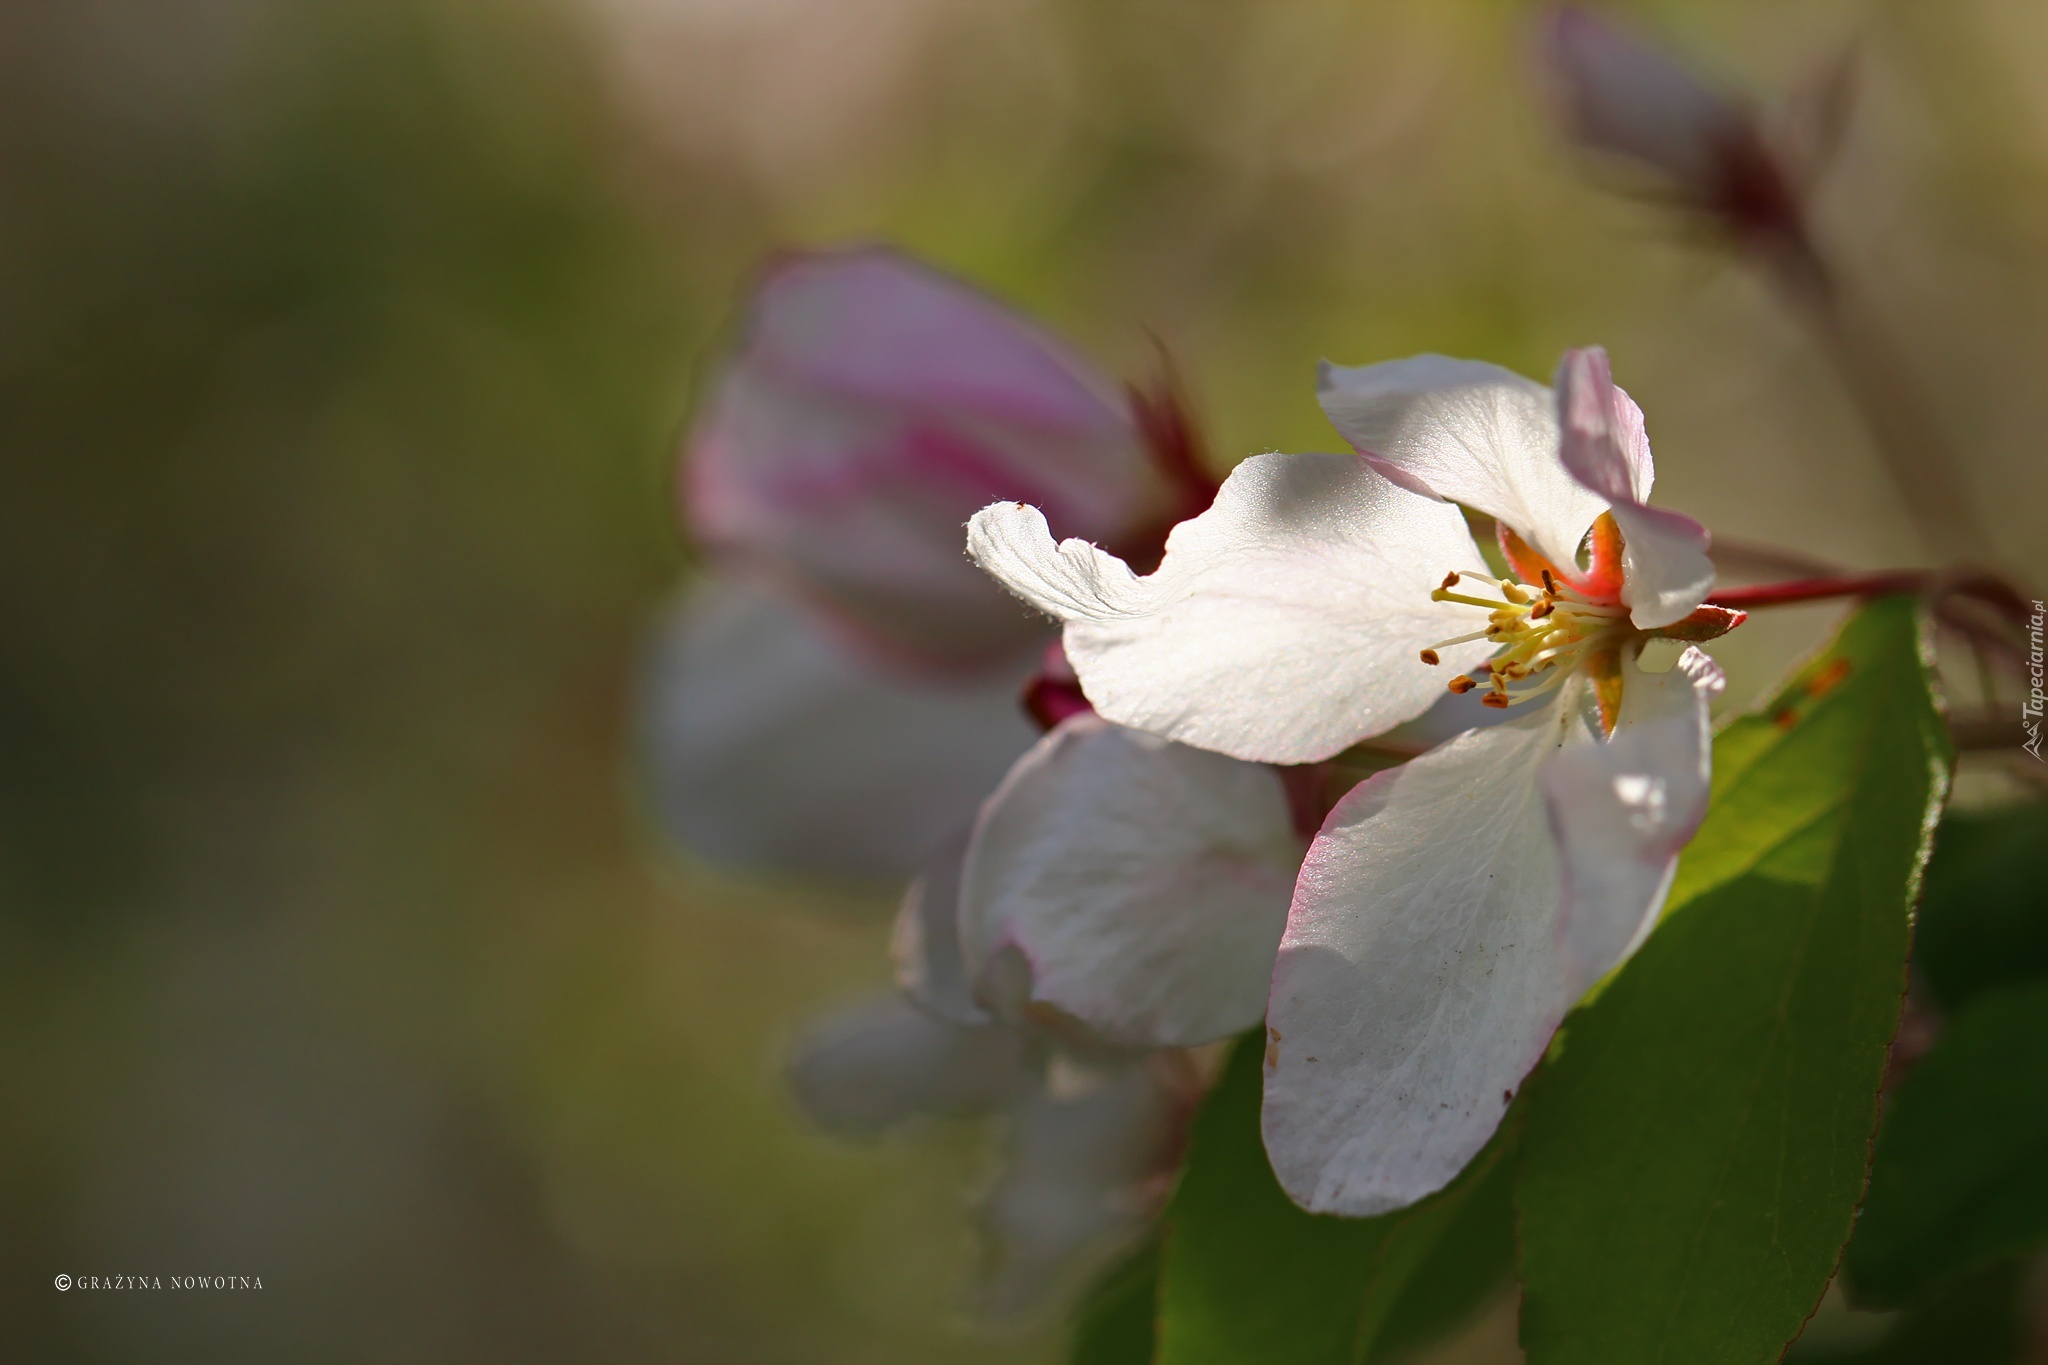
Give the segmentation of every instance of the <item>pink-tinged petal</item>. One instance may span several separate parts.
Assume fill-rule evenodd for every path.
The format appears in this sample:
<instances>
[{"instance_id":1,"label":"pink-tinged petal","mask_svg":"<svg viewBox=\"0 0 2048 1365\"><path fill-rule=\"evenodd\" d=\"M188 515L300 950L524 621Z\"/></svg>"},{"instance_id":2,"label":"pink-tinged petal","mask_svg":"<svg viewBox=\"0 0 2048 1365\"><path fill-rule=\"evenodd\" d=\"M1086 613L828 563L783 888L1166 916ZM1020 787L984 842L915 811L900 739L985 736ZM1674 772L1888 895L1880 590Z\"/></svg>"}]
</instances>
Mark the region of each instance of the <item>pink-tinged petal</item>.
<instances>
[{"instance_id":1,"label":"pink-tinged petal","mask_svg":"<svg viewBox=\"0 0 2048 1365\"><path fill-rule=\"evenodd\" d=\"M1715 581L1707 531L1687 516L1646 506L1654 481L1654 468L1641 410L1613 381L1605 350L1596 347L1568 352L1560 363L1556 381L1562 465L1584 486L1607 500L1624 540L1622 601L1631 608L1631 619L1639 628L1654 629L1681 620L1705 600Z\"/></svg>"},{"instance_id":2,"label":"pink-tinged petal","mask_svg":"<svg viewBox=\"0 0 2048 1365\"><path fill-rule=\"evenodd\" d=\"M1066 622L1064 646L1090 702L1107 719L1241 759L1283 763L1318 762L1431 706L1450 677L1486 657L1484 641L1443 648L1440 668L1421 663L1420 649L1470 629L1470 612L1429 599L1447 571L1478 566L1481 559L1456 508L1398 487L1348 456L1267 454L1247 459L1232 472L1209 510L1173 529L1158 571L1140 578L1120 560L1078 539L1056 544L1042 514L1011 502L978 513L969 527L969 554L1027 602Z\"/></svg>"},{"instance_id":3,"label":"pink-tinged petal","mask_svg":"<svg viewBox=\"0 0 2048 1365\"><path fill-rule=\"evenodd\" d=\"M1063 533L1113 541L1160 514L1169 495L1146 458L1127 403L1119 392L1058 340L968 286L890 250L867 248L789 256L769 272L747 310L738 345L713 385L685 456L685 519L707 548L777 580L885 657L940 668L980 665L1038 647L1039 629L961 558L960 527L975 510L998 498L1028 499L1044 507Z\"/></svg>"},{"instance_id":4,"label":"pink-tinged petal","mask_svg":"<svg viewBox=\"0 0 2048 1365\"><path fill-rule=\"evenodd\" d=\"M1487 513L1515 531L1559 567L1572 567L1587 529L1606 505L1559 467L1555 408L1550 392L1543 385L1495 365L1434 355L1350 368L1323 363L1319 371L1319 399L1333 426L1381 472L1410 489Z\"/></svg>"},{"instance_id":5,"label":"pink-tinged petal","mask_svg":"<svg viewBox=\"0 0 2048 1365\"><path fill-rule=\"evenodd\" d=\"M1613 384L1609 359L1602 347L1590 347L1566 352L1560 361L1554 383L1560 428L1559 456L1568 473L1610 504L1647 502L1654 483L1654 465L1641 411L1629 396Z\"/></svg>"},{"instance_id":6,"label":"pink-tinged petal","mask_svg":"<svg viewBox=\"0 0 2048 1365\"><path fill-rule=\"evenodd\" d=\"M1729 147L1754 139L1748 112L1659 49L1636 39L1585 10L1566 8L1551 16L1543 49L1563 107L1568 133L1593 150L1628 159L1661 175L1695 202L1714 203L1725 195Z\"/></svg>"},{"instance_id":7,"label":"pink-tinged petal","mask_svg":"<svg viewBox=\"0 0 2048 1365\"><path fill-rule=\"evenodd\" d=\"M1711 775L1710 702L1725 686L1721 670L1700 650L1688 649L1671 671L1654 675L1627 663L1620 722L1607 742L1568 747L1546 759L1539 780L1560 854L1563 900L1558 935L1568 995L1576 997L1632 954L1655 925L1681 851L1706 815Z\"/></svg>"},{"instance_id":8,"label":"pink-tinged petal","mask_svg":"<svg viewBox=\"0 0 2048 1365\"><path fill-rule=\"evenodd\" d=\"M1263 1014L1273 961L1302 853L1281 784L1272 768L1198 750L1086 715L1066 720L1020 760L984 807L969 850L961 895L961 933L970 965L1013 952L1022 968L1020 1000L1005 1002L1028 1018L1048 1008L1079 1022L1101 1041L1130 1047L1191 1046L1231 1035L1257 1023Z\"/></svg>"},{"instance_id":9,"label":"pink-tinged petal","mask_svg":"<svg viewBox=\"0 0 2048 1365\"><path fill-rule=\"evenodd\" d=\"M1145 1229L1168 1193L1193 1099L1191 1074L1176 1054L1160 1054L1144 1062L1078 1078L1078 1084L1056 1085L1021 1111L1007 1145L1005 1169L981 1211L988 1249L982 1307L997 1320L1027 1315L1076 1284Z\"/></svg>"},{"instance_id":10,"label":"pink-tinged petal","mask_svg":"<svg viewBox=\"0 0 2048 1365\"><path fill-rule=\"evenodd\" d=\"M1571 1001L1558 960L1559 862L1536 778L1541 764L1563 746L1596 743L1584 721L1580 684L1572 682L1563 701L1491 730L1475 730L1356 787L1334 807L1304 864L1273 979L1263 1129L1276 1175L1295 1201L1314 1211L1365 1217L1405 1206L1442 1187L1483 1147Z\"/></svg>"},{"instance_id":11,"label":"pink-tinged petal","mask_svg":"<svg viewBox=\"0 0 2048 1365\"><path fill-rule=\"evenodd\" d=\"M1045 1059L1035 1043L1020 1031L999 1027L964 1027L931 1016L893 994L826 1017L813 1025L793 1048L786 1074L792 1093L807 1117L820 1128L840 1137L876 1137L919 1117L966 1117L999 1112L1026 1099L1039 1087Z\"/></svg>"},{"instance_id":12,"label":"pink-tinged petal","mask_svg":"<svg viewBox=\"0 0 2048 1365\"><path fill-rule=\"evenodd\" d=\"M889 246L862 245L783 254L770 263L748 311L743 349L753 364L821 390L904 406L935 406L1011 425L1079 436L1112 434L1128 422L1119 387L1061 339L975 287Z\"/></svg>"},{"instance_id":13,"label":"pink-tinged petal","mask_svg":"<svg viewBox=\"0 0 2048 1365\"><path fill-rule=\"evenodd\" d=\"M969 824L981 799L1037 737L1015 702L1030 663L1021 660L1009 675L969 686L891 677L847 653L771 590L745 581L713 580L698 586L659 632L651 651L641 722L655 810L666 832L681 846L718 863L831 875L906 877L920 869L948 837Z\"/></svg>"},{"instance_id":14,"label":"pink-tinged petal","mask_svg":"<svg viewBox=\"0 0 2048 1365\"><path fill-rule=\"evenodd\" d=\"M978 1025L993 1022L975 998L973 986L962 952L960 934L961 885L970 832L962 828L943 848L906 892L892 930L891 953L899 986L912 1001L939 1017L961 1024Z\"/></svg>"}]
</instances>

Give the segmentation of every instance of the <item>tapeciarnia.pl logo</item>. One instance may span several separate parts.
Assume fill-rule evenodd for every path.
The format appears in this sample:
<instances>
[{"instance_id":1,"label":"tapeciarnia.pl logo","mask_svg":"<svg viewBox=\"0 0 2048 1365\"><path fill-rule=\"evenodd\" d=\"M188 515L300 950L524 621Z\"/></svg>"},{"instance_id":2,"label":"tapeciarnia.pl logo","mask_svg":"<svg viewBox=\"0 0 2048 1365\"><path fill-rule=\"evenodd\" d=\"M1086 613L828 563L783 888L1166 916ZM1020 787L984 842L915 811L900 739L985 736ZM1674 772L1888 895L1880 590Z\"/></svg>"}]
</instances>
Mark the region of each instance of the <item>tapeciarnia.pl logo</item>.
<instances>
[{"instance_id":1,"label":"tapeciarnia.pl logo","mask_svg":"<svg viewBox=\"0 0 2048 1365\"><path fill-rule=\"evenodd\" d=\"M182 1275L161 1276L153 1275L79 1275L58 1274L55 1278L55 1287L60 1291L79 1290L157 1290L248 1289L261 1290L263 1286L260 1276Z\"/></svg>"},{"instance_id":2,"label":"tapeciarnia.pl logo","mask_svg":"<svg viewBox=\"0 0 2048 1365\"><path fill-rule=\"evenodd\" d=\"M2021 722L2027 736L2022 745L2023 749L2037 760L2047 762L2042 752L2044 704L2048 704L2048 689L2044 689L2044 659L2044 621L2048 621L2048 604L2035 599L2028 629L2029 647L2026 663L2030 686L2027 698L2023 701Z\"/></svg>"}]
</instances>

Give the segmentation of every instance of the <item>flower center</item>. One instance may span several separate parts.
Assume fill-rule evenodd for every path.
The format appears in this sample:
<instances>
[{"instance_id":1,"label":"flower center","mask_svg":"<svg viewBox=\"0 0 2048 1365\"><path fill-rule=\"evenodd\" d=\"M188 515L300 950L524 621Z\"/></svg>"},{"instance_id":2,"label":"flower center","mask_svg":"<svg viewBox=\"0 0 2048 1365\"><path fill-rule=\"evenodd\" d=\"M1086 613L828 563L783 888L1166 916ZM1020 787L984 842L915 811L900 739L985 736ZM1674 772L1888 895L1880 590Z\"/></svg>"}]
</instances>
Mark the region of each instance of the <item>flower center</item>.
<instances>
[{"instance_id":1,"label":"flower center","mask_svg":"<svg viewBox=\"0 0 2048 1365\"><path fill-rule=\"evenodd\" d=\"M1582 666L1595 681L1605 721L1609 705L1609 679L1618 688L1620 647L1641 633L1631 622L1629 610L1616 597L1596 596L1565 583L1547 567L1540 570L1541 587L1470 571L1452 571L1431 595L1432 600L1455 603L1487 611L1486 627L1436 643L1420 651L1423 663L1438 665L1442 648L1485 638L1499 647L1487 666L1487 693L1480 700L1489 707L1504 708L1545 695ZM1473 676L1462 675L1449 682L1450 691L1463 694L1481 685ZM1495 595L1481 596L1478 589L1456 591L1468 581L1489 586Z\"/></svg>"}]
</instances>

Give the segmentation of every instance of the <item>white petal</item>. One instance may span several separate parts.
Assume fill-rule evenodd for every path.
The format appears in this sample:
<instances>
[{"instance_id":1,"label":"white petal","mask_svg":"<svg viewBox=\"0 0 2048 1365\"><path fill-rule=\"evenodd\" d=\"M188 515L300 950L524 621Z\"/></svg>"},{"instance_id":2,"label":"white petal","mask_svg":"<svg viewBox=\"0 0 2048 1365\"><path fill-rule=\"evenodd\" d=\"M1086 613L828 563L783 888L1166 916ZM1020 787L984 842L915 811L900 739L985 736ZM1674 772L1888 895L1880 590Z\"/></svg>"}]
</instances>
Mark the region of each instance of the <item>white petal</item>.
<instances>
[{"instance_id":1,"label":"white petal","mask_svg":"<svg viewBox=\"0 0 2048 1365\"><path fill-rule=\"evenodd\" d=\"M1115 386L1048 333L965 285L891 250L870 248L786 256L768 273L748 309L738 346L715 382L686 452L685 511L694 533L708 547L816 602L878 649L937 666L981 664L1035 647L1035 626L960 556L960 528L971 513L995 498L1026 498L1045 507L1062 533L1112 540L1162 512L1167 494L1145 456L1127 405Z\"/></svg>"},{"instance_id":2,"label":"white petal","mask_svg":"<svg viewBox=\"0 0 2048 1365\"><path fill-rule=\"evenodd\" d=\"M1621 713L1614 735L1605 743L1574 745L1547 759L1539 777L1561 856L1563 902L1559 930L1567 993L1576 997L1634 952L1655 924L1681 850L1696 831L1707 809L1711 769L1709 704L1725 684L1718 666L1694 647L1668 672L1653 675L1628 664Z\"/></svg>"},{"instance_id":3,"label":"white petal","mask_svg":"<svg viewBox=\"0 0 2048 1365\"><path fill-rule=\"evenodd\" d=\"M1575 681L1567 697L1529 716L1489 730L1476 730L1353 789L1332 811L1305 862L1274 976L1263 1126L1267 1150L1280 1181L1295 1200L1314 1211L1366 1216L1405 1206L1444 1186L1485 1144L1570 1003L1557 958L1559 862L1537 782L1538 765L1563 744L1593 743L1578 715Z\"/></svg>"},{"instance_id":4,"label":"white petal","mask_svg":"<svg viewBox=\"0 0 2048 1365\"><path fill-rule=\"evenodd\" d=\"M1286 763L1320 760L1426 710L1453 672L1475 665L1488 652L1484 641L1444 650L1440 669L1419 662L1420 648L1484 624L1475 612L1429 600L1447 570L1475 568L1480 560L1457 509L1396 487L1349 456L1268 454L1247 459L1232 472L1209 510L1173 529L1159 570L1141 579L1114 557L1073 539L1057 546L1035 509L1004 503L978 513L970 526L969 553L1026 600L1067 622L1064 646L1090 701L1108 719L1242 759Z\"/></svg>"},{"instance_id":5,"label":"white petal","mask_svg":"<svg viewBox=\"0 0 2048 1365\"><path fill-rule=\"evenodd\" d=\"M1273 962L1302 852L1279 779L1271 768L1192 748L1084 715L1066 720L1018 763L987 803L976 826L962 886L962 933L969 962L985 964L1006 951L1021 959L1029 1011L1049 1008L1077 1020L1105 1042L1129 1046L1190 1046L1241 1032L1262 1018Z\"/></svg>"},{"instance_id":6,"label":"white petal","mask_svg":"<svg viewBox=\"0 0 2048 1365\"><path fill-rule=\"evenodd\" d=\"M1012 1317L1035 1309L1141 1231L1165 1195L1189 1109L1190 1095L1162 1066L1156 1063L1124 1067L1081 1095L1046 1093L1022 1110L1007 1147L1005 1171L984 1205L983 1222L990 1246L983 1306L993 1317Z\"/></svg>"},{"instance_id":7,"label":"white petal","mask_svg":"<svg viewBox=\"0 0 2048 1365\"><path fill-rule=\"evenodd\" d=\"M663 827L680 845L720 863L839 875L906 877L925 864L946 837L969 824L980 800L1036 737L1015 700L1029 666L1022 660L1011 674L969 686L892 677L854 657L773 592L752 583L713 580L697 587L660 631L652 646L641 717L653 792Z\"/></svg>"},{"instance_id":8,"label":"white petal","mask_svg":"<svg viewBox=\"0 0 2048 1365\"><path fill-rule=\"evenodd\" d=\"M1020 1101L1038 1088L1044 1062L1034 1043L1018 1030L1000 1027L964 1027L930 1016L893 994L841 1012L814 1023L793 1049L787 1072L791 1091L808 1118L823 1130L845 1137L874 1137L919 1116L968 1116L991 1113Z\"/></svg>"},{"instance_id":9,"label":"white petal","mask_svg":"<svg viewBox=\"0 0 2048 1365\"><path fill-rule=\"evenodd\" d=\"M1631 621L1642 629L1653 629L1679 621L1705 602L1713 587L1716 573L1708 552L1711 537L1704 527L1679 513L1653 507L1618 504L1611 510L1624 539L1622 600L1631 608Z\"/></svg>"},{"instance_id":10,"label":"white petal","mask_svg":"<svg viewBox=\"0 0 2048 1365\"><path fill-rule=\"evenodd\" d=\"M1554 402L1548 389L1536 382L1495 365L1434 355L1349 369L1324 362L1319 371L1319 398L1332 424L1383 473L1411 488L1494 516L1560 567L1573 568L1581 540L1606 503L1575 480L1560 466Z\"/></svg>"},{"instance_id":11,"label":"white petal","mask_svg":"<svg viewBox=\"0 0 2048 1365\"><path fill-rule=\"evenodd\" d=\"M1654 468L1640 408L1612 381L1606 354L1598 347L1568 352L1559 366L1557 388L1561 435L1560 459L1575 478L1608 501L1624 540L1622 597L1636 626L1650 630L1680 620L1707 599L1715 578L1705 529L1683 515L1645 506L1654 482Z\"/></svg>"},{"instance_id":12,"label":"white petal","mask_svg":"<svg viewBox=\"0 0 2048 1365\"><path fill-rule=\"evenodd\" d=\"M992 1019L976 1000L961 949L959 912L962 875L968 846L969 829L961 829L943 848L906 892L892 930L891 949L898 985L914 1002L937 1016L962 1024L987 1024Z\"/></svg>"}]
</instances>

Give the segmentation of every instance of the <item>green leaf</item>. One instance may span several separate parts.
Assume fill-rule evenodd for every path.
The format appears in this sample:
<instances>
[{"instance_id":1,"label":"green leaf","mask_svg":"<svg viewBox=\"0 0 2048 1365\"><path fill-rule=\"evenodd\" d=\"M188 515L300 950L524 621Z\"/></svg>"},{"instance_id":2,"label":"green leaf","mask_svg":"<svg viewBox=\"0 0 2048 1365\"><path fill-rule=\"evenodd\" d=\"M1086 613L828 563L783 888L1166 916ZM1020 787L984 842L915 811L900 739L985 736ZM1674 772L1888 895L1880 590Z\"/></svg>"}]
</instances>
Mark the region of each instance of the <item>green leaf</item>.
<instances>
[{"instance_id":1,"label":"green leaf","mask_svg":"<svg viewBox=\"0 0 2048 1365\"><path fill-rule=\"evenodd\" d=\"M1472 1321L1512 1281L1515 1253L1514 1160L1506 1153L1472 1190L1441 1239L1416 1271L1389 1313L1364 1360L1376 1363L1409 1359Z\"/></svg>"},{"instance_id":2,"label":"green leaf","mask_svg":"<svg viewBox=\"0 0 2048 1365\"><path fill-rule=\"evenodd\" d=\"M1868 604L1769 704L1729 726L1717 740L1714 804L1680 871L1670 914L1633 962L1575 1017L1530 1087L1519 1190L1524 1345L1531 1365L1763 1362L1776 1360L1820 1299L1852 1224L1877 1118L1877 1098L1905 984L1911 904L1951 762L1946 732L1928 686L1916 603L1892 598Z\"/></svg>"},{"instance_id":3,"label":"green leaf","mask_svg":"<svg viewBox=\"0 0 2048 1365\"><path fill-rule=\"evenodd\" d=\"M1453 1240L1484 1248L1486 1210L1502 1225L1492 1235L1505 1236L1512 1116L1496 1139L1449 1188L1408 1210L1358 1221L1308 1213L1291 1203L1272 1174L1260 1137L1263 1033L1248 1035L1235 1046L1223 1077L1194 1122L1187 1165L1168 1211L1161 1294L1160 1365L1344 1365L1380 1359L1390 1330L1397 1327L1410 1338L1449 1325L1431 1317L1460 1302L1476 1305L1494 1284L1430 1285L1418 1301L1407 1296L1425 1269L1445 1270L1455 1278L1485 1277L1499 1265L1440 1264L1434 1254Z\"/></svg>"},{"instance_id":4,"label":"green leaf","mask_svg":"<svg viewBox=\"0 0 2048 1365\"><path fill-rule=\"evenodd\" d=\"M1159 1238L1149 1238L1095 1284L1076 1309L1070 1365L1150 1365L1154 1357L1160 1260Z\"/></svg>"},{"instance_id":5,"label":"green leaf","mask_svg":"<svg viewBox=\"0 0 2048 1365\"><path fill-rule=\"evenodd\" d=\"M2048 1242L2048 982L1983 994L1951 1020L1937 1047L1905 1076L1887 1109L1865 1207L1844 1260L1859 1305L1897 1306L1944 1279Z\"/></svg>"},{"instance_id":6,"label":"green leaf","mask_svg":"<svg viewBox=\"0 0 2048 1365\"><path fill-rule=\"evenodd\" d=\"M1947 1010L1959 1009L1981 991L2048 975L2048 877L2042 876L2042 849L2048 849L2048 804L2035 803L1987 815L1951 813L1939 828L1915 935L1914 957L1936 999Z\"/></svg>"}]
</instances>

